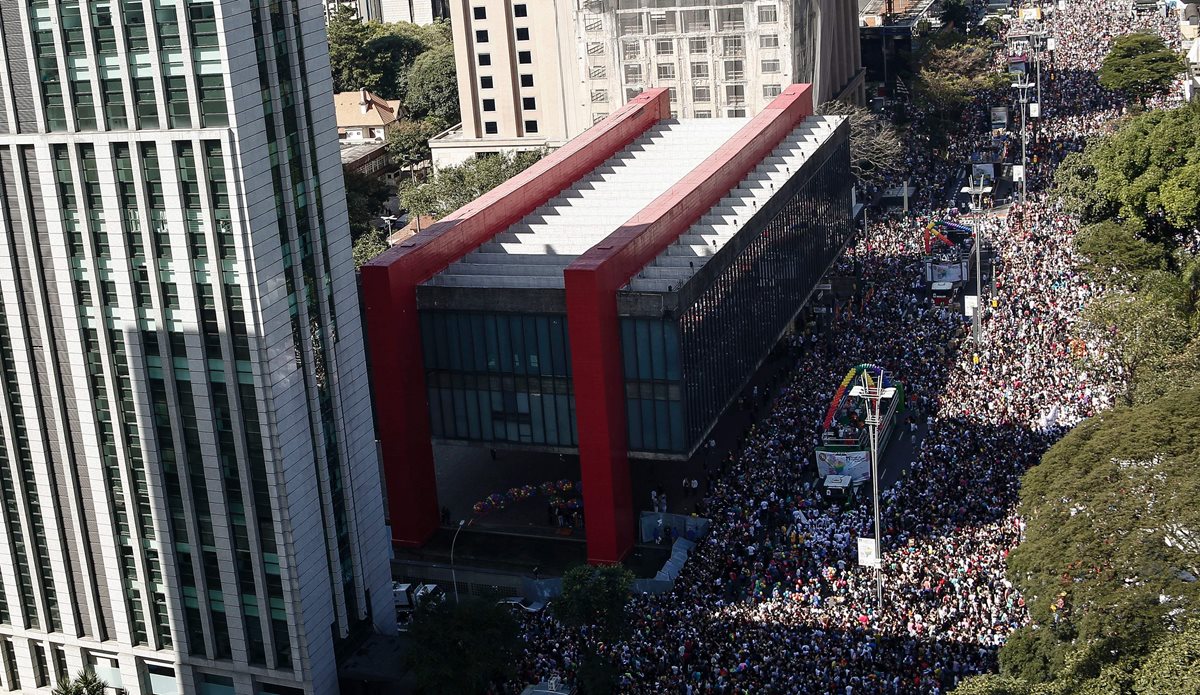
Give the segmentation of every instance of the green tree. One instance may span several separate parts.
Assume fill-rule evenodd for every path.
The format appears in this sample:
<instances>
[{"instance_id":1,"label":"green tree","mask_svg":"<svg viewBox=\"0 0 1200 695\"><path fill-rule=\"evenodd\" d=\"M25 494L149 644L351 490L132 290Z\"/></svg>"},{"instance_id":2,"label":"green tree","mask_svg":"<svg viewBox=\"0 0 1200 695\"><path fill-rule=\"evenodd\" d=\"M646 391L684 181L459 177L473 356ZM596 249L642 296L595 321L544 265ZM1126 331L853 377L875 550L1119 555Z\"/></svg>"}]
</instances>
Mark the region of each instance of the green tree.
<instances>
[{"instance_id":1,"label":"green tree","mask_svg":"<svg viewBox=\"0 0 1200 695\"><path fill-rule=\"evenodd\" d=\"M489 600L469 597L456 604L450 601L424 602L417 608L409 634L412 638L409 662L420 690L430 695L458 695L484 692L490 683L502 681L512 675L519 645L519 626L509 610Z\"/></svg>"},{"instance_id":2,"label":"green tree","mask_svg":"<svg viewBox=\"0 0 1200 695\"><path fill-rule=\"evenodd\" d=\"M472 158L460 165L439 169L433 176L422 182L410 181L403 183L400 190L401 206L412 214L428 215L439 219L467 204L532 165L545 154L545 150L528 150Z\"/></svg>"},{"instance_id":3,"label":"green tree","mask_svg":"<svg viewBox=\"0 0 1200 695\"><path fill-rule=\"evenodd\" d=\"M1200 441L1194 436L1200 425L1200 388L1186 388L1141 406L1116 408L1081 423L1047 452L1040 463L1022 477L1020 512L1027 525L1024 541L1008 556L1008 575L1025 596L1032 624L1016 632L1001 650L1002 673L1032 682L1051 680L1070 683L1118 684L1170 629L1169 615L1178 608L1189 614L1197 609L1198 587L1181 572L1200 574L1200 541L1192 530L1200 527L1200 510L1193 501L1200 498Z\"/></svg>"},{"instance_id":4,"label":"green tree","mask_svg":"<svg viewBox=\"0 0 1200 695\"><path fill-rule=\"evenodd\" d=\"M628 608L630 589L634 578L632 573L622 565L597 566L581 565L569 569L563 579L563 592L553 605L554 615L566 625L578 629L589 628L589 638L585 641L579 675L580 684L585 695L596 695L611 692L615 667L609 655L602 651L626 635L629 629Z\"/></svg>"},{"instance_id":5,"label":"green tree","mask_svg":"<svg viewBox=\"0 0 1200 695\"><path fill-rule=\"evenodd\" d=\"M1193 103L1181 108L1144 113L1123 123L1117 132L1088 146L1083 153L1067 157L1056 176L1059 192L1072 210L1082 214L1086 222L1095 222L1115 215L1145 224L1144 237L1172 249L1180 237L1200 225L1200 140L1200 103Z\"/></svg>"},{"instance_id":6,"label":"green tree","mask_svg":"<svg viewBox=\"0 0 1200 695\"><path fill-rule=\"evenodd\" d=\"M1030 695L1030 685L1023 680L994 674L987 674L970 678L961 683L954 691L954 695Z\"/></svg>"},{"instance_id":7,"label":"green tree","mask_svg":"<svg viewBox=\"0 0 1200 695\"><path fill-rule=\"evenodd\" d=\"M403 99L407 91L409 73L420 55L431 50L441 49L450 44L448 25L442 21L426 27L408 23L385 23L360 20L354 10L343 6L329 21L327 27L330 60L335 90L339 92L367 89L386 99Z\"/></svg>"},{"instance_id":8,"label":"green tree","mask_svg":"<svg viewBox=\"0 0 1200 695\"><path fill-rule=\"evenodd\" d=\"M913 92L918 102L931 109L936 121L947 123L957 120L976 93L1008 84L1008 76L993 67L990 40L980 37L970 39L957 32L950 31L936 34L918 64Z\"/></svg>"},{"instance_id":9,"label":"green tree","mask_svg":"<svg viewBox=\"0 0 1200 695\"><path fill-rule=\"evenodd\" d=\"M940 18L943 23L952 25L957 29L966 29L969 22L972 11L971 5L965 0L942 0L941 6L942 8Z\"/></svg>"},{"instance_id":10,"label":"green tree","mask_svg":"<svg viewBox=\"0 0 1200 695\"><path fill-rule=\"evenodd\" d=\"M1078 215L1083 223L1090 224L1108 219L1117 213L1118 203L1107 197L1097 186L1098 174L1096 161L1100 161L1097 152L1099 146L1096 140L1086 146L1084 151L1071 153L1064 158L1055 171L1054 177L1056 194L1062 199L1068 211Z\"/></svg>"},{"instance_id":11,"label":"green tree","mask_svg":"<svg viewBox=\"0 0 1200 695\"><path fill-rule=\"evenodd\" d=\"M1158 35L1146 33L1132 33L1115 39L1100 68L1099 77L1101 85L1110 90L1123 91L1138 99L1144 106L1146 99L1167 89L1186 66L1181 56L1168 48Z\"/></svg>"},{"instance_id":12,"label":"green tree","mask_svg":"<svg viewBox=\"0 0 1200 695\"><path fill-rule=\"evenodd\" d=\"M1114 275L1127 286L1135 285L1138 279L1151 271L1166 271L1169 253L1162 246L1141 238L1133 224L1123 224L1109 220L1087 227L1074 238L1075 247L1089 262L1089 271L1100 280L1112 279Z\"/></svg>"},{"instance_id":13,"label":"green tree","mask_svg":"<svg viewBox=\"0 0 1200 695\"><path fill-rule=\"evenodd\" d=\"M348 171L344 171L344 178L347 201L347 207L352 239L355 239L374 228L373 221L385 212L385 204L395 194L395 190L384 181L376 177Z\"/></svg>"},{"instance_id":14,"label":"green tree","mask_svg":"<svg viewBox=\"0 0 1200 695\"><path fill-rule=\"evenodd\" d=\"M90 671L80 671L74 680L61 679L52 691L52 695L106 695L107 684Z\"/></svg>"},{"instance_id":15,"label":"green tree","mask_svg":"<svg viewBox=\"0 0 1200 695\"><path fill-rule=\"evenodd\" d=\"M1200 623L1195 622L1183 632L1172 633L1160 642L1138 668L1134 676L1133 690L1136 695L1194 695L1200 692Z\"/></svg>"},{"instance_id":16,"label":"green tree","mask_svg":"<svg viewBox=\"0 0 1200 695\"><path fill-rule=\"evenodd\" d=\"M358 236L353 242L352 251L353 261L357 269L388 249L387 236L383 229L373 228Z\"/></svg>"},{"instance_id":17,"label":"green tree","mask_svg":"<svg viewBox=\"0 0 1200 695\"><path fill-rule=\"evenodd\" d=\"M428 116L440 119L448 123L457 123L459 119L459 101L455 66L454 49L448 45L430 50L422 54L415 60L409 73L407 82L408 90L404 100L406 108L412 113L418 116Z\"/></svg>"},{"instance_id":18,"label":"green tree","mask_svg":"<svg viewBox=\"0 0 1200 695\"><path fill-rule=\"evenodd\" d=\"M394 162L406 168L431 159L429 140L448 127L446 122L434 117L422 120L404 120L397 124L387 135L386 144L389 154Z\"/></svg>"}]
</instances>

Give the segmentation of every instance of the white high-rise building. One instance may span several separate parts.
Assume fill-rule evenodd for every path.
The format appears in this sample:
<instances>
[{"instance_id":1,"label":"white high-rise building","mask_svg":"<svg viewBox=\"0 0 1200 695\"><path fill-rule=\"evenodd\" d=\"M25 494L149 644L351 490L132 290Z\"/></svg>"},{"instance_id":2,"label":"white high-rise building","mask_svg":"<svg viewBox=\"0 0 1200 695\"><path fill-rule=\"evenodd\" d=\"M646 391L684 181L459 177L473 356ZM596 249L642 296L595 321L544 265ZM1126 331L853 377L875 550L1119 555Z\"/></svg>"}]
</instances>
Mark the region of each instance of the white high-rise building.
<instances>
[{"instance_id":1,"label":"white high-rise building","mask_svg":"<svg viewBox=\"0 0 1200 695\"><path fill-rule=\"evenodd\" d=\"M435 166L454 165L477 153L560 146L650 87L668 88L672 111L679 118L741 117L759 112L791 83L813 83L815 104L835 99L863 103L866 91L860 51L857 3L852 0L686 0L461 0L450 3L462 123L430 141Z\"/></svg>"},{"instance_id":2,"label":"white high-rise building","mask_svg":"<svg viewBox=\"0 0 1200 695\"><path fill-rule=\"evenodd\" d=\"M335 646L367 632L395 630L389 588L388 546L334 116L322 0L2 0L0 9L0 335L0 692L44 693L60 677L90 667L115 691L137 694L324 694L338 692Z\"/></svg>"}]
</instances>

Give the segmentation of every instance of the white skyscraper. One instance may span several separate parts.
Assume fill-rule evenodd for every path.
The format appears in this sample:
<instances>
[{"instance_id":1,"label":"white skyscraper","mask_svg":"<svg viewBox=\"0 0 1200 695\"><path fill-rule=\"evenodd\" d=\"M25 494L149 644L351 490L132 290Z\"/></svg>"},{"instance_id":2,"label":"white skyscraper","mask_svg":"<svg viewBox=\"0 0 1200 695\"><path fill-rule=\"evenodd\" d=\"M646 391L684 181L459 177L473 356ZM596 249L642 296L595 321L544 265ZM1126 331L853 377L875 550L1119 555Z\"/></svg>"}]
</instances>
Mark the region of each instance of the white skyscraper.
<instances>
[{"instance_id":1,"label":"white skyscraper","mask_svg":"<svg viewBox=\"0 0 1200 695\"><path fill-rule=\"evenodd\" d=\"M388 547L335 125L322 0L0 0L0 388L0 692L36 692L85 667L127 693L327 694L337 692L335 648L339 639L395 628L389 589Z\"/></svg>"}]
</instances>

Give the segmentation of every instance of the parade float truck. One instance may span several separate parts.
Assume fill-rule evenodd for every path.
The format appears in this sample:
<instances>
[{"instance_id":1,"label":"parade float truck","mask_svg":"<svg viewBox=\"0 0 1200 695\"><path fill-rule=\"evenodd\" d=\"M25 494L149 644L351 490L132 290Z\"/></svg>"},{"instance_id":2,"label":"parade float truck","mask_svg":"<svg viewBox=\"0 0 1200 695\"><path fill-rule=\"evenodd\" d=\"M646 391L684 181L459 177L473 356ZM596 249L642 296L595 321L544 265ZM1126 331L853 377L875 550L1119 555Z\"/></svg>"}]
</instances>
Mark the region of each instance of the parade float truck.
<instances>
[{"instance_id":1,"label":"parade float truck","mask_svg":"<svg viewBox=\"0 0 1200 695\"><path fill-rule=\"evenodd\" d=\"M947 305L952 303L964 284L973 277L975 232L969 227L938 219L927 226L924 233L924 248L925 254L923 258L924 276L934 304Z\"/></svg>"},{"instance_id":2,"label":"parade float truck","mask_svg":"<svg viewBox=\"0 0 1200 695\"><path fill-rule=\"evenodd\" d=\"M871 444L867 420L869 404L868 399L851 395L856 386L861 386L867 392L874 391L880 393L878 436L878 449L881 457L886 448L905 403L903 384L893 379L882 367L871 364L860 364L851 369L838 387L823 422L815 455L819 478L822 482L822 488L829 502L843 505L856 499L855 488L871 479Z\"/></svg>"}]
</instances>

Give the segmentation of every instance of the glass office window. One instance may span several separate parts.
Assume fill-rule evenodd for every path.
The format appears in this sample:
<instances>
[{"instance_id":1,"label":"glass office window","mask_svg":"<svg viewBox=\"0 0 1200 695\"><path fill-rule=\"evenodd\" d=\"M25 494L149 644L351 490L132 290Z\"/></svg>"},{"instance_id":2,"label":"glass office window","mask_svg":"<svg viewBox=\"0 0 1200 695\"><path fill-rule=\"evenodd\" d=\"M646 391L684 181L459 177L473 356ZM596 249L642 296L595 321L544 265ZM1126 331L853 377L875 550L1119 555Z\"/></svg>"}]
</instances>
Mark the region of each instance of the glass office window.
<instances>
[{"instance_id":1,"label":"glass office window","mask_svg":"<svg viewBox=\"0 0 1200 695\"><path fill-rule=\"evenodd\" d=\"M569 346L565 316L447 311L421 312L421 327L432 430L435 437L443 439L569 447L577 446Z\"/></svg>"},{"instance_id":2,"label":"glass office window","mask_svg":"<svg viewBox=\"0 0 1200 695\"><path fill-rule=\"evenodd\" d=\"M672 320L657 318L621 318L622 357L625 378L627 423L630 451L677 453L686 451L685 425L678 325Z\"/></svg>"}]
</instances>

